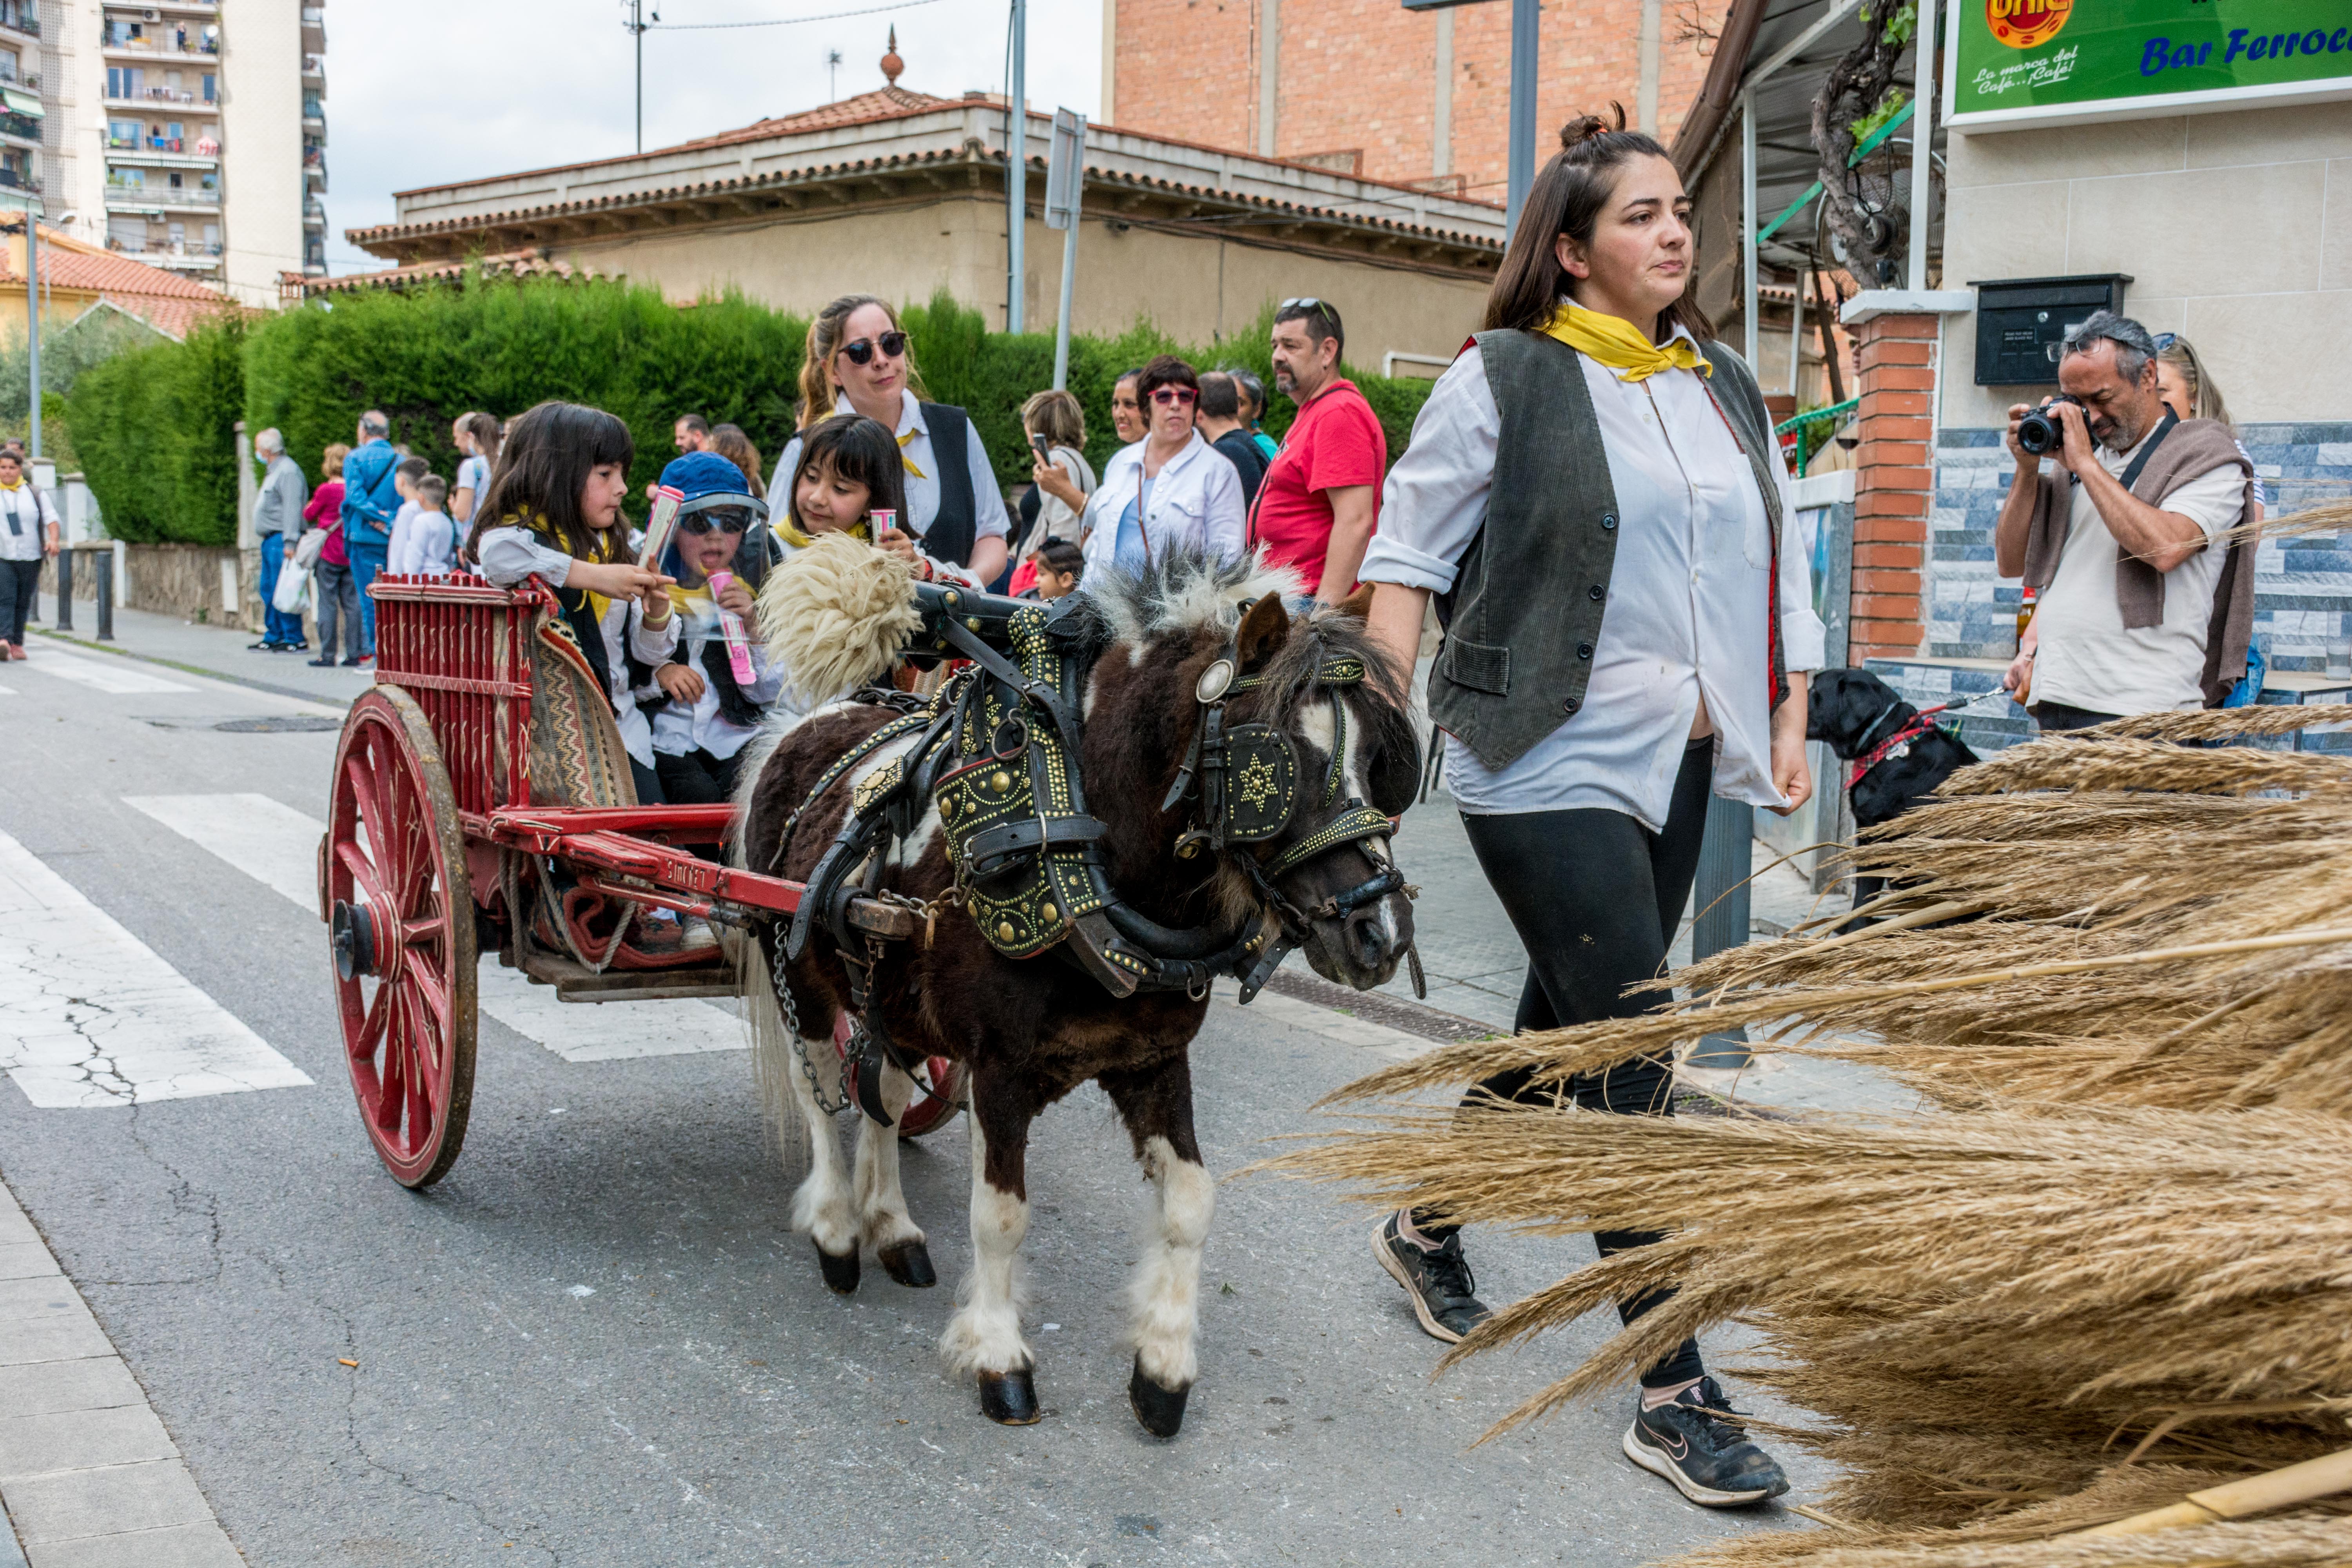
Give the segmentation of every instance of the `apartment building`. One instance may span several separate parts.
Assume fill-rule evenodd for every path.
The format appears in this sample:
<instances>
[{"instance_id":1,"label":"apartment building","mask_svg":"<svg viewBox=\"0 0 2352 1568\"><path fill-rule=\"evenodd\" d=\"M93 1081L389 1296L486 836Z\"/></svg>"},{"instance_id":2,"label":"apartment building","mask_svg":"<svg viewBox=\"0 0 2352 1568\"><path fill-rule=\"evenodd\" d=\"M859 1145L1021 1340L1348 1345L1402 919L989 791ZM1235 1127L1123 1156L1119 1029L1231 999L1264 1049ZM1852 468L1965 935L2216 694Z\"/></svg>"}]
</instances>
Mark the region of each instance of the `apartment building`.
<instances>
[{"instance_id":1,"label":"apartment building","mask_svg":"<svg viewBox=\"0 0 2352 1568\"><path fill-rule=\"evenodd\" d=\"M321 5L299 0L158 0L152 5L96 0L0 0L0 182L38 190L48 220L86 241L221 287L248 305L269 308L278 300L280 274L325 271L325 36ZM12 84L8 50L18 58ZM37 78L26 79L37 50Z\"/></svg>"}]
</instances>

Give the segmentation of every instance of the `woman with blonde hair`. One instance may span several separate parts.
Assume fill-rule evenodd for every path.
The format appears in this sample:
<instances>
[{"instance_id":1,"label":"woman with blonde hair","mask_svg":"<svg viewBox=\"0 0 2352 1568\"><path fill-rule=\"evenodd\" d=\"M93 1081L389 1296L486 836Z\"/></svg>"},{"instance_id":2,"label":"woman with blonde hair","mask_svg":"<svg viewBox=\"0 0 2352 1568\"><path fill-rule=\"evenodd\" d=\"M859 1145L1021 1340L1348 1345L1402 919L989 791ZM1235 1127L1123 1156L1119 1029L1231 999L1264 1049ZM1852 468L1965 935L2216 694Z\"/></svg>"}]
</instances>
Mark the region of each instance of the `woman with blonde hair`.
<instances>
[{"instance_id":1,"label":"woman with blonde hair","mask_svg":"<svg viewBox=\"0 0 2352 1568\"><path fill-rule=\"evenodd\" d=\"M968 414L961 407L926 401L908 336L889 304L872 295L846 295L829 303L812 320L800 381L803 429L839 414L858 413L891 431L903 456L907 510L876 543L908 560L920 578L949 577L976 588L995 581L1006 568L1011 524L991 460ZM769 489L790 485L799 468L802 442L797 435L782 454Z\"/></svg>"},{"instance_id":2,"label":"woman with blonde hair","mask_svg":"<svg viewBox=\"0 0 2352 1568\"><path fill-rule=\"evenodd\" d=\"M2189 341L2180 334L2158 334L2157 374L2160 398L2180 420L2211 419L2234 427L2224 399Z\"/></svg>"},{"instance_id":3,"label":"woman with blonde hair","mask_svg":"<svg viewBox=\"0 0 2352 1568\"><path fill-rule=\"evenodd\" d=\"M1096 487L1096 475L1082 452L1086 438L1084 411L1076 397L1065 390L1046 390L1033 395L1020 408L1020 418L1033 453L1032 488L1022 499L1023 545L1018 553L1024 559L1049 538L1078 542L1087 499Z\"/></svg>"}]
</instances>

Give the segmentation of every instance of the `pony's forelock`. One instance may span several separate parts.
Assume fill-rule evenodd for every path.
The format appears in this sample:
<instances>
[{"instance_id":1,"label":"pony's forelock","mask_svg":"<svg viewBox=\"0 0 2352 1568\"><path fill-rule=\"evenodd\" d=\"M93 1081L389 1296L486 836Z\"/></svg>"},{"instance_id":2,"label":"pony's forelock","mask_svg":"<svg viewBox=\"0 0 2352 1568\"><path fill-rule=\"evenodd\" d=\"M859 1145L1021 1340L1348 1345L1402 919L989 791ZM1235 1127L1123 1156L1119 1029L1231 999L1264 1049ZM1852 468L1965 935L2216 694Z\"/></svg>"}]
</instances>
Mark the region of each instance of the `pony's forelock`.
<instances>
[{"instance_id":1,"label":"pony's forelock","mask_svg":"<svg viewBox=\"0 0 2352 1568\"><path fill-rule=\"evenodd\" d=\"M1139 576L1109 571L1088 575L1080 591L1091 596L1113 640L1138 646L1161 636L1211 631L1229 635L1238 627L1244 605L1273 593L1290 600L1303 592L1303 583L1293 570L1266 562L1262 551L1230 561L1192 550L1170 551Z\"/></svg>"}]
</instances>

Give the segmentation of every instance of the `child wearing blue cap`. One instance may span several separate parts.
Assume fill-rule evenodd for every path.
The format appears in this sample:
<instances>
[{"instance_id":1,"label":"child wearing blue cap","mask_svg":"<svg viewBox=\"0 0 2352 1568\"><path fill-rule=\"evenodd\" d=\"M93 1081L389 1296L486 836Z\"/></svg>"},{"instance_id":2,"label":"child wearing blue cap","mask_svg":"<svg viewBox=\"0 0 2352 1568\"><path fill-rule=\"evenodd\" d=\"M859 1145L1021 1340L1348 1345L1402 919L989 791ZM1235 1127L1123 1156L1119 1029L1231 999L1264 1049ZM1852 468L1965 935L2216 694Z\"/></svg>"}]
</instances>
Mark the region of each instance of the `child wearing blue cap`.
<instances>
[{"instance_id":1,"label":"child wearing blue cap","mask_svg":"<svg viewBox=\"0 0 2352 1568\"><path fill-rule=\"evenodd\" d=\"M695 452L674 460L662 471L661 483L684 496L662 567L675 581L682 630L673 657L655 672L662 695L652 715L654 761L667 801L682 804L719 804L731 799L741 755L781 693L785 668L762 640L755 612L759 587L782 552L768 528L766 504L750 494L742 470L716 452Z\"/></svg>"}]
</instances>

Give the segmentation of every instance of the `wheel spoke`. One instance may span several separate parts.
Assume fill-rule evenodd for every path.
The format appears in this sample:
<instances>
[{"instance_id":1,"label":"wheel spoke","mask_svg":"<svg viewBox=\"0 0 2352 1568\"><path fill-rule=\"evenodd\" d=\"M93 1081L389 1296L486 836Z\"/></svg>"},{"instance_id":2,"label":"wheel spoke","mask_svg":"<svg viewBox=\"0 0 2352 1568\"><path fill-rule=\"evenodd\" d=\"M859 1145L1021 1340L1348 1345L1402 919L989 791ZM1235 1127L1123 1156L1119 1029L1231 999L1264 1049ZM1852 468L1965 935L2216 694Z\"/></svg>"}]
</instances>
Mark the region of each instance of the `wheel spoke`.
<instances>
[{"instance_id":1,"label":"wheel spoke","mask_svg":"<svg viewBox=\"0 0 2352 1568\"><path fill-rule=\"evenodd\" d=\"M380 1090L375 1110L375 1126L389 1138L398 1131L410 1068L407 1047L406 1008L400 1000L399 988L387 984L383 990L393 998L380 1080Z\"/></svg>"},{"instance_id":2,"label":"wheel spoke","mask_svg":"<svg viewBox=\"0 0 2352 1568\"><path fill-rule=\"evenodd\" d=\"M351 1054L353 1058L373 1063L383 1041L392 1006L391 985L380 984L367 1010L360 1030L352 1047Z\"/></svg>"},{"instance_id":3,"label":"wheel spoke","mask_svg":"<svg viewBox=\"0 0 2352 1568\"><path fill-rule=\"evenodd\" d=\"M440 1021L447 1017L450 1006L449 991L442 977L423 955L412 950L403 954L403 978L416 993L415 1000L420 1008L433 1019L437 1028Z\"/></svg>"},{"instance_id":4,"label":"wheel spoke","mask_svg":"<svg viewBox=\"0 0 2352 1568\"><path fill-rule=\"evenodd\" d=\"M394 917L388 890L381 879L378 868L355 844L348 841L336 847L336 858L352 876L355 892L378 918L389 921Z\"/></svg>"}]
</instances>

